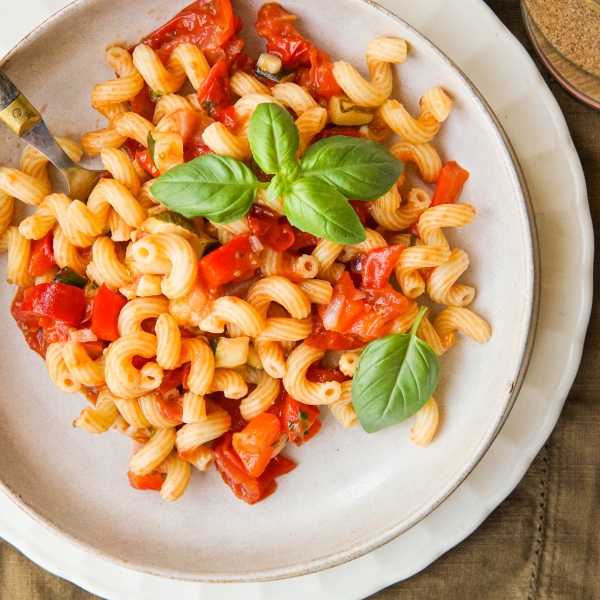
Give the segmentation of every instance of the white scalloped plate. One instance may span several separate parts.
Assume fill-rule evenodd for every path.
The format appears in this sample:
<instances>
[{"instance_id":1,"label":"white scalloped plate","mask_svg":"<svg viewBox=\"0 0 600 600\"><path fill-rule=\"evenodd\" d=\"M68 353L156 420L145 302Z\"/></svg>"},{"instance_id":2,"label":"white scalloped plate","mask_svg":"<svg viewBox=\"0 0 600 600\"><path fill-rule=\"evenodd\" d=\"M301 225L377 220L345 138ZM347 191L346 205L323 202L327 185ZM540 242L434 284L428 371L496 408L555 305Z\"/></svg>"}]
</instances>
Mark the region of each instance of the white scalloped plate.
<instances>
[{"instance_id":1,"label":"white scalloped plate","mask_svg":"<svg viewBox=\"0 0 600 600\"><path fill-rule=\"evenodd\" d=\"M112 598L158 598L173 596L180 598L278 597L359 598L421 569L468 534L512 490L553 427L573 379L579 360L590 307L592 243L591 228L582 173L563 119L553 99L525 52L482 3L468 0L410 3L400 1L386 4L430 38L466 71L488 100L505 127L521 160L533 197L540 234L544 272L540 321L531 366L517 403L504 428L480 464L454 494L425 519L385 547L344 565L294 580L222 586L176 582L137 573L109 563L80 550L51 534L12 505L5 497L1 497L0 530L5 537L45 567L101 595ZM556 236L573 240L567 250L552 243ZM571 291L567 299L560 293L564 288Z\"/></svg>"}]
</instances>

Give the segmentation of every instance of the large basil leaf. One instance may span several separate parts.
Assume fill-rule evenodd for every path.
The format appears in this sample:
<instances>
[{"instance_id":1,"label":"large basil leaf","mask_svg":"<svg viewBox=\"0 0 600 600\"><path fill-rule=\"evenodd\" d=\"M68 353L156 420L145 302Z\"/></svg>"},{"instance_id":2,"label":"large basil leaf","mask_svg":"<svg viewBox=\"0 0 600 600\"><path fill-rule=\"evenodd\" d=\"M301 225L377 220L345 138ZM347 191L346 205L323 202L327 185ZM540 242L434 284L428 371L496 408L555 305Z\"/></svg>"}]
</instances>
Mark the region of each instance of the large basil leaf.
<instances>
[{"instance_id":1,"label":"large basil leaf","mask_svg":"<svg viewBox=\"0 0 600 600\"><path fill-rule=\"evenodd\" d=\"M291 224L306 232L344 245L360 243L366 239L365 231L357 215L344 196L333 187L316 179L308 178L295 181L284 194L284 210Z\"/></svg>"},{"instance_id":2,"label":"large basil leaf","mask_svg":"<svg viewBox=\"0 0 600 600\"><path fill-rule=\"evenodd\" d=\"M352 390L353 404L360 422L367 433L372 433L404 421L419 411L432 395L438 383L440 369L438 357L429 345L416 337L416 332L426 308L422 307L412 329L410 334L395 334L384 337L370 343L360 358L353 381Z\"/></svg>"},{"instance_id":3,"label":"large basil leaf","mask_svg":"<svg viewBox=\"0 0 600 600\"><path fill-rule=\"evenodd\" d=\"M258 188L267 186L269 184L261 184L247 166L231 157L210 154L202 156L184 164L171 169L159 177L151 187L151 192L163 205L189 218L202 216L218 223L229 223L242 217L250 210Z\"/></svg>"},{"instance_id":4,"label":"large basil leaf","mask_svg":"<svg viewBox=\"0 0 600 600\"><path fill-rule=\"evenodd\" d=\"M297 171L298 162L296 156L299 145L299 134L292 117L284 108L275 104L268 103L258 105L250 119L248 133L251 151L256 162L265 173L272 174Z\"/></svg>"},{"instance_id":5,"label":"large basil leaf","mask_svg":"<svg viewBox=\"0 0 600 600\"><path fill-rule=\"evenodd\" d=\"M308 148L304 154L302 161L302 174L306 177L315 178L335 186L340 192L348 198L368 201L377 199L387 193L397 181L404 167L403 163L378 143L348 136L334 136L318 142Z\"/></svg>"}]
</instances>

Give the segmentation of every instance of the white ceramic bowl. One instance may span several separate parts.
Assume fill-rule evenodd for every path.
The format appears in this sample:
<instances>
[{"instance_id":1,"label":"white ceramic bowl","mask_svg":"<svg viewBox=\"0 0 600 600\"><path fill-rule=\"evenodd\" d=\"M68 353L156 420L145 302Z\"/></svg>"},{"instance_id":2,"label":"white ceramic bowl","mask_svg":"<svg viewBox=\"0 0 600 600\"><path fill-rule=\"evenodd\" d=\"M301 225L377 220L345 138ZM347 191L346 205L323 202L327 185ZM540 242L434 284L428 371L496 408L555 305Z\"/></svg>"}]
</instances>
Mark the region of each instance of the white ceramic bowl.
<instances>
[{"instance_id":1,"label":"white ceramic bowl","mask_svg":"<svg viewBox=\"0 0 600 600\"><path fill-rule=\"evenodd\" d=\"M32 516L73 542L100 556L135 569L168 577L200 581L251 581L298 575L338 564L376 548L413 526L448 496L480 460L504 422L524 376L534 329L536 285L533 230L528 217L528 201L512 153L495 119L470 83L440 51L404 22L372 3L358 0L330 3L289 0L283 6L299 16L299 28L333 56L355 63L366 76L363 53L368 42L378 36L404 37L410 44L409 60L398 68L394 96L416 114L420 95L431 86L442 86L454 100L454 110L434 142L443 160L456 160L472 173L460 200L475 205L479 215L472 226L447 234L451 242L467 251L472 264L462 279L479 290L472 308L488 320L494 331L491 341L481 347L463 337L442 359L442 375L436 396L442 407L441 431L427 448L418 448L409 441L410 421L369 436L358 427L346 433L325 410L323 431L308 445L286 451L299 467L281 480L276 494L251 508L236 499L214 471L195 475L185 496L172 506L156 495L129 489L126 476L130 441L113 432L93 437L70 426L85 403L83 397L62 395L50 383L41 360L29 350L8 312L14 288L0 286L0 309L6 317L0 325L0 410L3 434L0 438L0 478L5 491ZM133 43L181 9L186 2L79 0L48 20L9 54L2 66L34 104L40 108L54 134L74 137L102 125L103 119L91 109L89 97L93 84L115 76L102 60L105 48L116 42ZM252 28L260 1L233 2L245 25L244 34L250 53L257 54L262 47ZM16 165L23 145L4 128L0 129L0 165Z\"/></svg>"}]
</instances>

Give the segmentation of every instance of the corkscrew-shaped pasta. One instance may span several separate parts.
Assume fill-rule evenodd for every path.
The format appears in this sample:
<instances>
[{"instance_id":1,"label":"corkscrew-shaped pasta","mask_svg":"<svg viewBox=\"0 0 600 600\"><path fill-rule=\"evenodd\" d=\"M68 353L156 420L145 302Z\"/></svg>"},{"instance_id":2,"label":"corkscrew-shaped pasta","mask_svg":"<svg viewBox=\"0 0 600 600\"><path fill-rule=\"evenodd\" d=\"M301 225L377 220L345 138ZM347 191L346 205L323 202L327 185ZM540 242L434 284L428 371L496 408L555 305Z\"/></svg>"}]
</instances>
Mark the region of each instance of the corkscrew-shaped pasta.
<instances>
[{"instance_id":1,"label":"corkscrew-shaped pasta","mask_svg":"<svg viewBox=\"0 0 600 600\"><path fill-rule=\"evenodd\" d=\"M267 410L275 402L280 390L280 379L271 377L265 370L243 367L237 370L246 382L255 384L256 388L241 401L240 406L240 412L243 418L249 421Z\"/></svg>"},{"instance_id":2,"label":"corkscrew-shaped pasta","mask_svg":"<svg viewBox=\"0 0 600 600\"><path fill-rule=\"evenodd\" d=\"M12 226L7 228L4 232L0 234L0 253L7 252L8 254L7 268L8 274L8 282L13 283L22 287L27 287L33 285L33 278L28 274L28 270L31 250L30 245L30 241L19 232L19 227Z\"/></svg>"},{"instance_id":3,"label":"corkscrew-shaped pasta","mask_svg":"<svg viewBox=\"0 0 600 600\"><path fill-rule=\"evenodd\" d=\"M132 300L123 307L119 315L118 324L118 328L120 336L125 336L134 333L143 333L142 324L145 319L158 318L169 310L169 303L167 299L163 297L148 297L146 298L140 298Z\"/></svg>"},{"instance_id":4,"label":"corkscrew-shaped pasta","mask_svg":"<svg viewBox=\"0 0 600 600\"><path fill-rule=\"evenodd\" d=\"M196 394L191 391L187 391L182 398L183 407L182 416L182 421L185 423L192 423L201 422L207 419L206 410L206 403L203 395Z\"/></svg>"},{"instance_id":5,"label":"corkscrew-shaped pasta","mask_svg":"<svg viewBox=\"0 0 600 600\"><path fill-rule=\"evenodd\" d=\"M178 109L183 109L191 111L196 111L189 99L177 94L168 94L160 97L156 103L153 118L153 124L157 125L164 117Z\"/></svg>"},{"instance_id":6,"label":"corkscrew-shaped pasta","mask_svg":"<svg viewBox=\"0 0 600 600\"><path fill-rule=\"evenodd\" d=\"M133 197L136 199L140 191L140 182L137 174L131 162L123 151L108 147L101 150L101 159L104 166L107 170L112 175L115 180L124 185Z\"/></svg>"},{"instance_id":7,"label":"corkscrew-shaped pasta","mask_svg":"<svg viewBox=\"0 0 600 600\"><path fill-rule=\"evenodd\" d=\"M449 307L438 314L433 324L439 336L444 347L448 348L454 344L455 340L455 330L459 330L478 343L484 343L488 341L491 336L491 328L482 318L470 310L462 307Z\"/></svg>"},{"instance_id":8,"label":"corkscrew-shaped pasta","mask_svg":"<svg viewBox=\"0 0 600 600\"><path fill-rule=\"evenodd\" d=\"M156 469L167 457L171 452L175 444L176 438L176 431L173 427L172 428L157 429L155 433L145 445L132 456L129 462L129 467L131 472L137 475L145 475Z\"/></svg>"},{"instance_id":9,"label":"corkscrew-shaped pasta","mask_svg":"<svg viewBox=\"0 0 600 600\"><path fill-rule=\"evenodd\" d=\"M323 238L312 252L312 256L316 258L319 264L318 277L331 283L335 283L345 270L345 265L335 262L344 249L344 246Z\"/></svg>"},{"instance_id":10,"label":"corkscrew-shaped pasta","mask_svg":"<svg viewBox=\"0 0 600 600\"><path fill-rule=\"evenodd\" d=\"M281 83L274 86L270 91L275 99L283 106L292 110L298 117L310 110L319 107L318 103L313 98L306 89L294 83Z\"/></svg>"},{"instance_id":11,"label":"corkscrew-shaped pasta","mask_svg":"<svg viewBox=\"0 0 600 600\"><path fill-rule=\"evenodd\" d=\"M360 254L366 254L371 250L384 247L388 245L385 239L379 232L366 228L365 229L366 240L357 244L344 246L343 252L339 255L338 259L343 262L348 262Z\"/></svg>"},{"instance_id":12,"label":"corkscrew-shaped pasta","mask_svg":"<svg viewBox=\"0 0 600 600\"><path fill-rule=\"evenodd\" d=\"M81 388L81 383L71 375L65 363L63 356L62 343L55 342L48 345L46 352L46 369L53 383L62 391L69 394L77 393Z\"/></svg>"},{"instance_id":13,"label":"corkscrew-shaped pasta","mask_svg":"<svg viewBox=\"0 0 600 600\"><path fill-rule=\"evenodd\" d=\"M315 107L304 112L299 116L295 122L298 129L299 139L299 148L297 153L297 157L301 157L311 142L315 135L322 131L327 123L327 110L321 107Z\"/></svg>"},{"instance_id":14,"label":"corkscrew-shaped pasta","mask_svg":"<svg viewBox=\"0 0 600 600\"><path fill-rule=\"evenodd\" d=\"M460 249L453 249L448 260L433 270L427 282L427 292L431 299L440 304L460 307L465 306L471 303L475 295L475 291L472 287L455 283L462 273L464 273L468 267L469 261L467 253Z\"/></svg>"},{"instance_id":15,"label":"corkscrew-shaped pasta","mask_svg":"<svg viewBox=\"0 0 600 600\"><path fill-rule=\"evenodd\" d=\"M417 332L417 337L418 337L429 345L438 356L441 356L446 351L446 347L443 344L436 330L433 325L425 315L419 325Z\"/></svg>"},{"instance_id":16,"label":"corkscrew-shaped pasta","mask_svg":"<svg viewBox=\"0 0 600 600\"><path fill-rule=\"evenodd\" d=\"M411 428L410 436L411 440L415 445L424 446L431 442L437 430L439 422L439 414L437 402L432 396L425 405L417 412L415 425Z\"/></svg>"},{"instance_id":17,"label":"corkscrew-shaped pasta","mask_svg":"<svg viewBox=\"0 0 600 600\"><path fill-rule=\"evenodd\" d=\"M341 385L336 381L321 383L310 382L306 377L306 373L311 364L323 358L324 351L301 344L289 356L286 363L286 372L283 378L283 384L286 390L293 398L310 405L331 404L341 397Z\"/></svg>"},{"instance_id":18,"label":"corkscrew-shaped pasta","mask_svg":"<svg viewBox=\"0 0 600 600\"><path fill-rule=\"evenodd\" d=\"M409 298L415 298L423 294L425 290L425 283L418 269L436 267L443 265L447 262L451 254L449 248L425 246L416 246L404 249L395 268L395 274L405 296Z\"/></svg>"},{"instance_id":19,"label":"corkscrew-shaped pasta","mask_svg":"<svg viewBox=\"0 0 600 600\"><path fill-rule=\"evenodd\" d=\"M429 143L419 144L414 144L404 140L397 143L390 148L390 152L405 164L410 162L414 163L418 167L421 179L427 184L436 183L442 168L442 162L436 150Z\"/></svg>"},{"instance_id":20,"label":"corkscrew-shaped pasta","mask_svg":"<svg viewBox=\"0 0 600 600\"><path fill-rule=\"evenodd\" d=\"M139 228L147 217L146 211L140 205L125 185L113 179L102 178L91 193L87 205L88 209L104 222L107 218L111 206L123 219L128 225L134 228Z\"/></svg>"},{"instance_id":21,"label":"corkscrew-shaped pasta","mask_svg":"<svg viewBox=\"0 0 600 600\"><path fill-rule=\"evenodd\" d=\"M135 268L139 273L160 274L164 275L161 285L162 293L169 298L179 298L188 294L195 285L197 274L197 258L190 244L181 236L171 233L155 233L144 237L130 246L130 254L135 264ZM165 261L169 263L168 268L165 270Z\"/></svg>"},{"instance_id":22,"label":"corkscrew-shaped pasta","mask_svg":"<svg viewBox=\"0 0 600 600\"><path fill-rule=\"evenodd\" d=\"M177 46L171 55L165 67L158 56L150 46L143 44L138 45L133 52L133 63L150 88L159 94L171 94L180 90L187 77L196 91L200 88L202 83L210 71L210 66L201 50L195 44L185 43Z\"/></svg>"},{"instance_id":23,"label":"corkscrew-shaped pasta","mask_svg":"<svg viewBox=\"0 0 600 600\"><path fill-rule=\"evenodd\" d=\"M2 223L7 225L12 218L13 207L15 198L27 204L38 206L51 191L49 184L15 168L7 167L0 167L0 214L2 217ZM10 219L7 217L10 213Z\"/></svg>"},{"instance_id":24,"label":"corkscrew-shaped pasta","mask_svg":"<svg viewBox=\"0 0 600 600\"><path fill-rule=\"evenodd\" d=\"M452 108L452 102L440 87L429 89L422 97L420 103L420 113L417 119L413 118L403 106L395 100L387 100L379 110L381 117L394 132L405 140L414 144L423 144L432 140L438 132L442 123L447 119Z\"/></svg>"},{"instance_id":25,"label":"corkscrew-shaped pasta","mask_svg":"<svg viewBox=\"0 0 600 600\"><path fill-rule=\"evenodd\" d=\"M206 420L198 423L185 424L182 428L177 431L177 440L176 438L177 449L181 452L188 452L194 450L199 446L219 437L228 431L231 425L231 418L226 411L221 410L208 415Z\"/></svg>"},{"instance_id":26,"label":"corkscrew-shaped pasta","mask_svg":"<svg viewBox=\"0 0 600 600\"><path fill-rule=\"evenodd\" d=\"M339 364L339 370L345 375L349 377L353 377L357 368L360 355L354 352L349 352L344 354L340 357Z\"/></svg>"},{"instance_id":27,"label":"corkscrew-shaped pasta","mask_svg":"<svg viewBox=\"0 0 600 600\"><path fill-rule=\"evenodd\" d=\"M414 301L410 299L408 310L404 313L392 321L391 324L390 333L397 333L402 334L408 332L412 326L418 314L419 308L418 304Z\"/></svg>"},{"instance_id":28,"label":"corkscrew-shaped pasta","mask_svg":"<svg viewBox=\"0 0 600 600\"><path fill-rule=\"evenodd\" d=\"M255 337L255 344L261 344L267 342L282 342L286 341L291 342L302 340L308 336L312 329L312 318L305 319L283 318L268 318L266 321L266 326L259 336Z\"/></svg>"},{"instance_id":29,"label":"corkscrew-shaped pasta","mask_svg":"<svg viewBox=\"0 0 600 600\"><path fill-rule=\"evenodd\" d=\"M54 229L53 248L54 258L56 263L60 268L69 267L84 277L90 260L89 256L81 254L75 246L70 243L60 226L56 225Z\"/></svg>"},{"instance_id":30,"label":"corkscrew-shaped pasta","mask_svg":"<svg viewBox=\"0 0 600 600\"><path fill-rule=\"evenodd\" d=\"M407 45L405 40L386 38L377 38L368 44L366 52L367 63L370 73L371 81L367 82L351 64L343 61L334 62L333 73L336 81L350 99L357 104L366 107L377 107L382 105L389 97L392 91L393 82L391 64L402 64L407 59Z\"/></svg>"},{"instance_id":31,"label":"corkscrew-shaped pasta","mask_svg":"<svg viewBox=\"0 0 600 600\"><path fill-rule=\"evenodd\" d=\"M259 335L266 325L264 319L250 303L234 296L225 296L217 299L210 303L208 314L200 323L200 328L206 331L214 333L223 333L226 324L231 323L237 326L246 335L250 337L255 337Z\"/></svg>"},{"instance_id":32,"label":"corkscrew-shaped pasta","mask_svg":"<svg viewBox=\"0 0 600 600\"><path fill-rule=\"evenodd\" d=\"M134 398L121 398L111 394L111 397L119 412L122 417L129 425L135 429L142 429L148 427L151 423L145 416L141 409L138 399Z\"/></svg>"},{"instance_id":33,"label":"corkscrew-shaped pasta","mask_svg":"<svg viewBox=\"0 0 600 600\"><path fill-rule=\"evenodd\" d=\"M418 220L420 216L431 204L431 197L427 191L421 188L413 188L409 193L406 203L401 203L401 197L396 186L393 186L389 192L374 202L370 210L371 214L376 221L385 228L394 231L399 231L409 227Z\"/></svg>"},{"instance_id":34,"label":"corkscrew-shaped pasta","mask_svg":"<svg viewBox=\"0 0 600 600\"><path fill-rule=\"evenodd\" d=\"M85 386L92 387L101 387L105 382L104 372L105 360L103 355L95 361L89 357L84 345L78 342L69 341L64 344L62 349L64 362L71 376Z\"/></svg>"},{"instance_id":35,"label":"corkscrew-shaped pasta","mask_svg":"<svg viewBox=\"0 0 600 600\"><path fill-rule=\"evenodd\" d=\"M247 395L248 391L247 385L241 375L236 370L221 368L217 368L214 372L213 378L210 386L209 393L218 392L223 392L225 397L233 399L240 399Z\"/></svg>"},{"instance_id":36,"label":"corkscrew-shaped pasta","mask_svg":"<svg viewBox=\"0 0 600 600\"><path fill-rule=\"evenodd\" d=\"M328 405L329 408L335 418L344 428L349 429L355 426L358 422L356 412L352 404L352 381L348 381L341 384L341 395L338 400Z\"/></svg>"},{"instance_id":37,"label":"corkscrew-shaped pasta","mask_svg":"<svg viewBox=\"0 0 600 600\"><path fill-rule=\"evenodd\" d=\"M92 261L88 264L86 272L89 278L99 284L106 284L110 289L114 290L125 286L131 283L131 277L125 265L118 259L115 248L115 243L108 237L103 236L96 239L92 247Z\"/></svg>"},{"instance_id":38,"label":"corkscrew-shaped pasta","mask_svg":"<svg viewBox=\"0 0 600 600\"><path fill-rule=\"evenodd\" d=\"M214 461L214 451L203 445L201 445L196 448L185 453L185 460L196 467L199 471L206 471Z\"/></svg>"},{"instance_id":39,"label":"corkscrew-shaped pasta","mask_svg":"<svg viewBox=\"0 0 600 600\"><path fill-rule=\"evenodd\" d=\"M421 216L418 224L420 237L426 245L442 247L450 247L441 229L445 227L462 227L472 223L476 215L476 210L471 204L445 204L427 209Z\"/></svg>"},{"instance_id":40,"label":"corkscrew-shaped pasta","mask_svg":"<svg viewBox=\"0 0 600 600\"><path fill-rule=\"evenodd\" d=\"M242 71L236 71L230 78L230 86L232 91L236 94L241 97L251 94L262 94L269 95L271 92L268 87L260 82L255 78L248 74Z\"/></svg>"},{"instance_id":41,"label":"corkscrew-shaped pasta","mask_svg":"<svg viewBox=\"0 0 600 600\"><path fill-rule=\"evenodd\" d=\"M190 361L190 372L188 376L188 386L191 392L200 396L208 393L213 377L215 369L215 364L213 352L207 344L198 338L186 338L181 340L181 349L179 362L179 366Z\"/></svg>"},{"instance_id":42,"label":"corkscrew-shaped pasta","mask_svg":"<svg viewBox=\"0 0 600 600\"><path fill-rule=\"evenodd\" d=\"M143 331L122 336L111 344L107 351L105 373L106 383L110 391L117 396L128 398L135 398L143 395L159 387L163 378L163 369L155 362L149 362L140 369L136 369L132 363L134 356L141 356L149 359L156 355L157 341L156 337Z\"/></svg>"},{"instance_id":43,"label":"corkscrew-shaped pasta","mask_svg":"<svg viewBox=\"0 0 600 600\"><path fill-rule=\"evenodd\" d=\"M309 279L316 277L318 272L319 264L318 259L310 255L302 255L298 257L291 256L276 252L266 247L262 254L263 263L261 267L261 271L265 276L278 275L284 276L294 280Z\"/></svg>"},{"instance_id":44,"label":"corkscrew-shaped pasta","mask_svg":"<svg viewBox=\"0 0 600 600\"><path fill-rule=\"evenodd\" d=\"M173 427L179 424L179 422L166 418L161 412L157 394L153 392L139 397L138 400L139 406L144 416L151 425L156 428L164 428Z\"/></svg>"},{"instance_id":45,"label":"corkscrew-shaped pasta","mask_svg":"<svg viewBox=\"0 0 600 600\"><path fill-rule=\"evenodd\" d=\"M105 433L113 426L118 415L118 410L111 397L107 392L104 391L99 394L96 404L94 408L90 407L83 409L78 418L73 423L73 427L79 428L89 433L96 434Z\"/></svg>"},{"instance_id":46,"label":"corkscrew-shaped pasta","mask_svg":"<svg viewBox=\"0 0 600 600\"><path fill-rule=\"evenodd\" d=\"M177 321L168 313L166 312L159 315L155 326L155 330L157 341L156 362L164 369L175 369L179 361L181 349L181 335Z\"/></svg>"},{"instance_id":47,"label":"corkscrew-shaped pasta","mask_svg":"<svg viewBox=\"0 0 600 600\"><path fill-rule=\"evenodd\" d=\"M298 283L298 288L304 293L311 303L321 305L328 304L331 300L333 292L332 286L330 282L317 279L308 279Z\"/></svg>"},{"instance_id":48,"label":"corkscrew-shaped pasta","mask_svg":"<svg viewBox=\"0 0 600 600\"><path fill-rule=\"evenodd\" d=\"M164 500L171 502L178 500L184 493L188 485L191 474L190 463L179 458L176 451L172 451L158 468L166 472L166 477L160 490L160 494Z\"/></svg>"},{"instance_id":49,"label":"corkscrew-shaped pasta","mask_svg":"<svg viewBox=\"0 0 600 600\"><path fill-rule=\"evenodd\" d=\"M285 278L280 276L270 276L262 279L252 286L247 295L247 302L251 304L262 317L266 317L270 306L272 302L278 303L285 308L288 313L295 319L304 319L310 314L311 308L311 303L304 293L298 287Z\"/></svg>"}]
</instances>

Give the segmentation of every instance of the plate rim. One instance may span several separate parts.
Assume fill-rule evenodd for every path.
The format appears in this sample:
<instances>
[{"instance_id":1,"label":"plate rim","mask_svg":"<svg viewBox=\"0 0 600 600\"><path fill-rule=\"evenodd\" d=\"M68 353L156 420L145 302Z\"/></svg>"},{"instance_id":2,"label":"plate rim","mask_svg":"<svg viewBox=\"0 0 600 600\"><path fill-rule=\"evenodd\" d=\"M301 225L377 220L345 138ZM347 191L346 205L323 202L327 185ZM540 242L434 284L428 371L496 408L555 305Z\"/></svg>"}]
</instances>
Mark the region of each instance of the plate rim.
<instances>
[{"instance_id":1,"label":"plate rim","mask_svg":"<svg viewBox=\"0 0 600 600\"><path fill-rule=\"evenodd\" d=\"M257 583L306 575L334 567L369 553L393 540L415 526L447 499L468 477L483 458L503 427L515 403L526 376L534 345L541 300L541 266L539 240L534 208L522 167L510 140L494 111L463 70L427 37L402 18L372 0L345 0L359 3L373 8L409 31L441 59L451 69L455 71L475 101L479 103L495 129L494 134L499 134L499 148L505 156L506 165L515 171L510 173L511 180L515 175L515 191L521 195L519 199L520 210L525 209L526 219L524 223L525 244L531 256L531 264L526 265L529 291L522 328L528 330L521 343L518 372L512 383L510 393L503 405L503 413L490 428L469 461L460 470L460 475L431 501L402 524L387 530L376 538L355 545L349 549L332 553L324 557L305 562L302 566L269 569L258 573L248 573L237 577L229 574L211 576L155 570L148 565L138 565L128 564L127 569L141 574L195 583ZM40 514L0 479L0 488L9 499L35 521L59 537L83 551L122 567L123 560L108 554L81 540L74 534L66 533L51 521ZM0 68L4 65L39 36L59 22L69 18L71 12L81 9L94 0L74 0L46 19L24 37L0 59Z\"/></svg>"}]
</instances>

